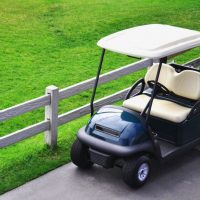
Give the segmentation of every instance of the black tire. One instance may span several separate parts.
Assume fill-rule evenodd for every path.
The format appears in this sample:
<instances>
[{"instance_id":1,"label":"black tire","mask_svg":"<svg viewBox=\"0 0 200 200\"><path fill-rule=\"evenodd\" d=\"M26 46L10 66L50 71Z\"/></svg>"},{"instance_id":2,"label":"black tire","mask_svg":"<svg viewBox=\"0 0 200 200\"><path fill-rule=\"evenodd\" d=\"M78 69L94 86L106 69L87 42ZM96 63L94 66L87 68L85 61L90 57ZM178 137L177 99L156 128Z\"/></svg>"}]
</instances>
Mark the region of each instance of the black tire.
<instances>
[{"instance_id":1,"label":"black tire","mask_svg":"<svg viewBox=\"0 0 200 200\"><path fill-rule=\"evenodd\" d=\"M82 169L87 169L92 167L93 163L91 161L90 163L89 157L88 148L84 145L77 139L76 139L73 144L71 150L71 152L70 153L72 162L77 166Z\"/></svg>"},{"instance_id":2,"label":"black tire","mask_svg":"<svg viewBox=\"0 0 200 200\"><path fill-rule=\"evenodd\" d=\"M151 162L149 157L145 156L140 156L126 161L123 166L122 171L123 179L126 184L134 188L138 188L144 185L147 181L150 175L151 171ZM144 166L144 170L142 172L142 170ZM148 171L147 169L148 167ZM143 172L143 176L142 174Z\"/></svg>"}]
</instances>

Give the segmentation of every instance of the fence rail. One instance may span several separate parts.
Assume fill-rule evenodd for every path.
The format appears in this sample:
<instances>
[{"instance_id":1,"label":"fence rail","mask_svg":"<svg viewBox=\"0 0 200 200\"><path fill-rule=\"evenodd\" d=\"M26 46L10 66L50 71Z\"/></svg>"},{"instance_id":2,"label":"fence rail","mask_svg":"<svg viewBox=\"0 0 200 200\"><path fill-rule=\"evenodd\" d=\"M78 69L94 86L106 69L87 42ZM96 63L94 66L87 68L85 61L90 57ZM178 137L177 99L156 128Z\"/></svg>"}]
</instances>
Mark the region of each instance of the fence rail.
<instances>
[{"instance_id":1,"label":"fence rail","mask_svg":"<svg viewBox=\"0 0 200 200\"><path fill-rule=\"evenodd\" d=\"M68 122L80 117L86 114L90 113L90 105L88 104L83 106L60 115L58 115L58 101L77 94L88 89L92 88L94 84L95 78L92 78L87 80L71 86L60 90L54 86L50 86L46 88L46 94L40 97L26 102L0 111L0 122L25 113L45 106L45 119L41 122L17 131L2 137L0 137L0 148L2 148L30 137L42 132L45 132L45 140L47 144L53 147L57 144L57 127ZM152 59L144 59L142 60L101 75L99 80L99 84L101 84L114 80L142 69L150 66L154 63ZM111 104L124 98L130 88L125 89L96 101L94 103L95 110L102 106L107 104ZM200 57L187 63L184 65L196 67L200 66ZM134 91L137 92L138 88Z\"/></svg>"},{"instance_id":2,"label":"fence rail","mask_svg":"<svg viewBox=\"0 0 200 200\"><path fill-rule=\"evenodd\" d=\"M45 131L50 129L50 122L48 121L44 121L33 125L20 130L12 133L8 135L4 136L0 138L0 148L5 147L9 145L20 141L33 136L37 134Z\"/></svg>"},{"instance_id":3,"label":"fence rail","mask_svg":"<svg viewBox=\"0 0 200 200\"><path fill-rule=\"evenodd\" d=\"M50 104L50 95L46 95L26 102L6 109L0 111L0 122L11 118L25 113L45 106Z\"/></svg>"},{"instance_id":4,"label":"fence rail","mask_svg":"<svg viewBox=\"0 0 200 200\"><path fill-rule=\"evenodd\" d=\"M73 120L86 114L90 113L90 104L88 104L86 105L68 112L61 115L59 115L58 120L58 124L61 125L68 122ZM127 93L129 89L130 88L122 90L121 91L114 94L98 100L94 102L94 104L95 110L96 110L102 106L104 105L113 103L124 98Z\"/></svg>"},{"instance_id":5,"label":"fence rail","mask_svg":"<svg viewBox=\"0 0 200 200\"><path fill-rule=\"evenodd\" d=\"M151 65L153 64L153 60L151 59L145 59L128 65L115 70L111 71L100 76L98 84L102 84L129 74ZM63 99L74 95L91 88L93 88L95 80L95 76L94 78L89 79L80 83L74 85L61 90L60 89L59 95L59 99Z\"/></svg>"}]
</instances>

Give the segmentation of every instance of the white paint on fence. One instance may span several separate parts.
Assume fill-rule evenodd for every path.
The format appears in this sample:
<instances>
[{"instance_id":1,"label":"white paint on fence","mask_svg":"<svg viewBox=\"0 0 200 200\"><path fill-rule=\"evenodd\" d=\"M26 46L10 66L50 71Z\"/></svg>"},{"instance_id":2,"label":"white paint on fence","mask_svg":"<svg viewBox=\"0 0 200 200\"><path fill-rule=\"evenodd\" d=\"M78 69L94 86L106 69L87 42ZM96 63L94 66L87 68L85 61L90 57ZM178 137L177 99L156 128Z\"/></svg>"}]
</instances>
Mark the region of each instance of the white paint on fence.
<instances>
[{"instance_id":1,"label":"white paint on fence","mask_svg":"<svg viewBox=\"0 0 200 200\"><path fill-rule=\"evenodd\" d=\"M25 113L36 109L50 104L51 95L46 95L26 102L6 109L0 111L0 122L11 118Z\"/></svg>"},{"instance_id":2,"label":"white paint on fence","mask_svg":"<svg viewBox=\"0 0 200 200\"><path fill-rule=\"evenodd\" d=\"M20 141L33 136L39 133L44 132L44 131L49 129L50 128L50 124L49 121L44 121L39 123L38 123L20 130L7 135L0 138L0 148L5 147L9 145Z\"/></svg>"},{"instance_id":3,"label":"white paint on fence","mask_svg":"<svg viewBox=\"0 0 200 200\"><path fill-rule=\"evenodd\" d=\"M55 86L50 86L46 88L46 94L51 96L51 100L50 104L45 107L45 120L49 120L50 124L50 126L49 130L45 131L45 138L46 144L47 144L52 147L56 146L57 144L57 135L58 117L58 103L59 89Z\"/></svg>"}]
</instances>

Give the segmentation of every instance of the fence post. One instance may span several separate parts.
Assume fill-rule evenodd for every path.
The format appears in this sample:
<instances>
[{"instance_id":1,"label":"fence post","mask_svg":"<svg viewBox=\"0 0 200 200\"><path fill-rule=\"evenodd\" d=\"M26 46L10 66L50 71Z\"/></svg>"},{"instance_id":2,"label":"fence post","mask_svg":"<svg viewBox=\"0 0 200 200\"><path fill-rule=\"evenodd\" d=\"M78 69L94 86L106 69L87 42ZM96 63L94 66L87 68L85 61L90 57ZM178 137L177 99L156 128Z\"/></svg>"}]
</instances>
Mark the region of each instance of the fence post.
<instances>
[{"instance_id":1,"label":"fence post","mask_svg":"<svg viewBox=\"0 0 200 200\"><path fill-rule=\"evenodd\" d=\"M46 94L50 94L51 96L51 101L50 105L46 106L45 109L45 119L50 121L50 128L49 130L45 132L45 140L46 144L50 146L52 148L56 146L57 144L57 134L58 116L58 100L59 90L56 86L52 85L46 88Z\"/></svg>"}]
</instances>

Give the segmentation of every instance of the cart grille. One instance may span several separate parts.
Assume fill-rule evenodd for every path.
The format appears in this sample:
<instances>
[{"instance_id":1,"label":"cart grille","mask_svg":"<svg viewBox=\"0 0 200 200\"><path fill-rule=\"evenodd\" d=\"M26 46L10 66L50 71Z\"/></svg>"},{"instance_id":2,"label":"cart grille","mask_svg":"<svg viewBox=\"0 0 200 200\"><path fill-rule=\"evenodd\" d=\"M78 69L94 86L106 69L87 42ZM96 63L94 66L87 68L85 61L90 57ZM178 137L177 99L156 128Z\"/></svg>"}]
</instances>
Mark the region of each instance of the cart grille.
<instances>
[{"instance_id":1,"label":"cart grille","mask_svg":"<svg viewBox=\"0 0 200 200\"><path fill-rule=\"evenodd\" d=\"M98 124L95 125L95 130L97 130L97 131L105 133L113 136L118 137L120 136L120 132L109 128Z\"/></svg>"}]
</instances>

